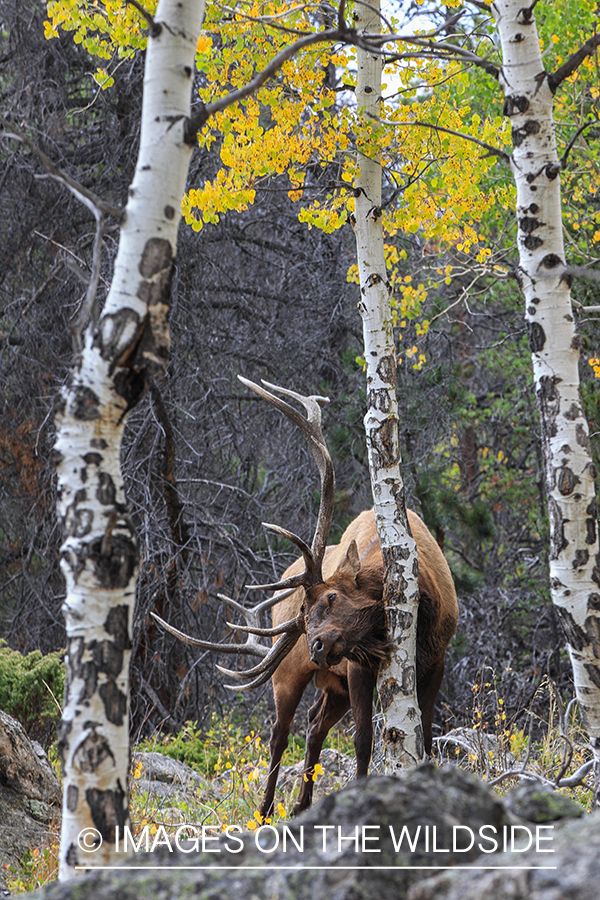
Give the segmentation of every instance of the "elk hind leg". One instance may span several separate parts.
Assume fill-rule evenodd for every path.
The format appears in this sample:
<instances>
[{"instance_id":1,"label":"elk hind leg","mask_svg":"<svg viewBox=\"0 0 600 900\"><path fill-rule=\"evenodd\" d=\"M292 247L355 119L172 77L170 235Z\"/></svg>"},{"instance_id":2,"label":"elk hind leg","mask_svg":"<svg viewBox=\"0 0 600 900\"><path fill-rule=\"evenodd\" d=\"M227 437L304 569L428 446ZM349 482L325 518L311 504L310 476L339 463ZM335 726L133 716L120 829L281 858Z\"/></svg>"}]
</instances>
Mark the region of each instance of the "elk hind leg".
<instances>
[{"instance_id":1,"label":"elk hind leg","mask_svg":"<svg viewBox=\"0 0 600 900\"><path fill-rule=\"evenodd\" d=\"M445 658L443 658L435 664L429 672L426 681L417 683L417 694L422 716L423 735L425 752L430 756L432 751L432 728L435 703L443 679L445 663Z\"/></svg>"},{"instance_id":2,"label":"elk hind leg","mask_svg":"<svg viewBox=\"0 0 600 900\"><path fill-rule=\"evenodd\" d=\"M313 778L314 768L319 758L324 740L330 730L342 717L350 707L348 692L341 693L330 690L324 690L309 711L308 718L307 740L304 770L304 777L297 802L293 810L293 816L311 806L314 784Z\"/></svg>"}]
</instances>

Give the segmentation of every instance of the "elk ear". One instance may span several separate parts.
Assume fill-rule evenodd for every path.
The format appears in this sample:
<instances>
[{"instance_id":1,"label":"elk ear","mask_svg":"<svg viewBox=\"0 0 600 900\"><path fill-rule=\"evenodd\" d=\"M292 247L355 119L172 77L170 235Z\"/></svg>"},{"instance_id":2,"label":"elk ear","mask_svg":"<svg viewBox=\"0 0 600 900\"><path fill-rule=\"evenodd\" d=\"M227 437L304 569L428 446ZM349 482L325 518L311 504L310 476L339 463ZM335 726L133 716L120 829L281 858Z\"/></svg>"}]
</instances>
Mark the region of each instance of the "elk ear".
<instances>
[{"instance_id":1,"label":"elk ear","mask_svg":"<svg viewBox=\"0 0 600 900\"><path fill-rule=\"evenodd\" d=\"M334 574L334 576L345 576L350 577L354 581L360 569L360 562L357 545L355 540L352 540L349 546L345 557L339 565Z\"/></svg>"}]
</instances>

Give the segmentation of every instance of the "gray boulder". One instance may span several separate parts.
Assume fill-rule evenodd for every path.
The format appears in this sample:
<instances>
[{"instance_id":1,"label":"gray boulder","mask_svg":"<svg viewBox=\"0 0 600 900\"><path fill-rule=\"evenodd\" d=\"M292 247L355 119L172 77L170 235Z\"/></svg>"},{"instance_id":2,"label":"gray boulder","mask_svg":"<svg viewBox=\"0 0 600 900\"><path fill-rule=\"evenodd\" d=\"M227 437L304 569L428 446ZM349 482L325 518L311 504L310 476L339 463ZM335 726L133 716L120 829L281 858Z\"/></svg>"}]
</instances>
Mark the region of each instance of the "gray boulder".
<instances>
[{"instance_id":1,"label":"gray boulder","mask_svg":"<svg viewBox=\"0 0 600 900\"><path fill-rule=\"evenodd\" d=\"M600 895L600 811L591 815L557 825L552 843L553 853L542 854L546 857L542 862L540 853L534 852L519 854L508 853L494 854L493 865L501 867L499 871L467 871L445 872L411 887L406 900L493 900L575 900L597 900ZM542 864L553 868L541 868Z\"/></svg>"},{"instance_id":2,"label":"gray boulder","mask_svg":"<svg viewBox=\"0 0 600 900\"><path fill-rule=\"evenodd\" d=\"M147 793L149 803L158 803L163 800L172 800L176 802L193 799L205 799L210 789L209 783L204 778L188 765L158 752L134 752L132 759L132 768L138 777L134 778L134 784L137 790Z\"/></svg>"},{"instance_id":3,"label":"gray boulder","mask_svg":"<svg viewBox=\"0 0 600 900\"><path fill-rule=\"evenodd\" d=\"M356 900L388 896L403 900L411 884L428 873L413 867L464 864L477 858L477 846L461 851L462 834L453 848L456 825L477 830L485 824L499 831L519 821L506 811L500 799L477 778L453 767L439 769L428 763L403 778L377 777L361 780L338 792L332 793L293 822L230 838L223 835L211 845L212 852L199 852L193 843L183 843L171 851L165 845L151 853L136 853L120 871L92 872L73 882L51 885L40 894L40 900L73 900L82 896L89 900L107 900L114 895L123 900L137 900L142 893L158 900L187 896L202 900L220 900L224 897L248 898L277 896L281 900L313 900L316 895L332 900ZM169 872L155 867L162 865L176 867ZM408 833L402 836L403 825Z\"/></svg>"},{"instance_id":4,"label":"gray boulder","mask_svg":"<svg viewBox=\"0 0 600 900\"><path fill-rule=\"evenodd\" d=\"M6 887L7 872L5 866L16 867L28 849L46 846L56 839L60 824L61 788L42 746L30 740L20 723L4 712L0 712L0 890Z\"/></svg>"}]
</instances>

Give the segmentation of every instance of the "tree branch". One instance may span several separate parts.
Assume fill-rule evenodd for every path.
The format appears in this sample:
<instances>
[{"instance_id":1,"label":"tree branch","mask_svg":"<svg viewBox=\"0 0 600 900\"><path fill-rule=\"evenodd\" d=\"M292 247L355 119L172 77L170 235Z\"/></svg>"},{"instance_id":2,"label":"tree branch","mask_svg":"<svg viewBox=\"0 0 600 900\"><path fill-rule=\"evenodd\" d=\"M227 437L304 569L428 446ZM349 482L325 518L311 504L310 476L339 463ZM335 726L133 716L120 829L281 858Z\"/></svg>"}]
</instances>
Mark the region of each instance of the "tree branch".
<instances>
[{"instance_id":1,"label":"tree branch","mask_svg":"<svg viewBox=\"0 0 600 900\"><path fill-rule=\"evenodd\" d=\"M575 71L587 57L593 54L596 49L600 44L600 34L593 34L579 50L575 51L568 60L553 73L548 74L548 83L552 92L555 93L559 85Z\"/></svg>"},{"instance_id":2,"label":"tree branch","mask_svg":"<svg viewBox=\"0 0 600 900\"><path fill-rule=\"evenodd\" d=\"M334 42L358 43L358 38L354 29L346 28L342 29L336 28L303 36L278 53L265 68L261 71L243 87L230 92L220 99L208 104L202 103L196 112L187 120L184 131L184 140L189 144L194 145L197 133L200 129L212 115L225 109L255 92L289 60L301 50L318 43L327 42Z\"/></svg>"},{"instance_id":3,"label":"tree branch","mask_svg":"<svg viewBox=\"0 0 600 900\"><path fill-rule=\"evenodd\" d=\"M600 122L600 121L596 116L596 118L585 123L579 127L569 142L563 155L560 162L560 166L563 171L566 167L569 153L573 147L575 142L585 129Z\"/></svg>"},{"instance_id":4,"label":"tree branch","mask_svg":"<svg viewBox=\"0 0 600 900\"><path fill-rule=\"evenodd\" d=\"M0 117L0 126L6 135L22 142L42 161L50 176L69 189L96 217L98 213L104 213L112 215L121 221L123 214L123 210L108 203L86 188L66 173L47 156L25 133L2 117Z\"/></svg>"},{"instance_id":5,"label":"tree branch","mask_svg":"<svg viewBox=\"0 0 600 900\"><path fill-rule=\"evenodd\" d=\"M496 156L506 163L510 163L510 156L500 149L493 146L470 135L450 129L431 123L416 121L398 121L384 120L373 116L374 119L382 124L394 127L413 126L427 128L452 135L474 143L488 151L489 154Z\"/></svg>"},{"instance_id":6,"label":"tree branch","mask_svg":"<svg viewBox=\"0 0 600 900\"><path fill-rule=\"evenodd\" d=\"M135 7L147 21L149 26L149 30L152 37L156 37L162 32L162 26L158 23L155 20L151 13L147 10L136 0L125 0L125 2Z\"/></svg>"}]
</instances>

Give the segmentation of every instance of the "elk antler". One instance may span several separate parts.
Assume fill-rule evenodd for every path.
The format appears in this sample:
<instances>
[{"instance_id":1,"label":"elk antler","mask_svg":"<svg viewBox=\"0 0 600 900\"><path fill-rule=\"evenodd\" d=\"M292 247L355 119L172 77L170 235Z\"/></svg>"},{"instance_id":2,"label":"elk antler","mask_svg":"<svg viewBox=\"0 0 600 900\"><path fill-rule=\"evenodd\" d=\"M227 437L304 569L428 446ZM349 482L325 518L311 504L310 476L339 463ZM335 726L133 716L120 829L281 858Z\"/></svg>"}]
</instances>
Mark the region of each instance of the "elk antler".
<instances>
[{"instance_id":1,"label":"elk antler","mask_svg":"<svg viewBox=\"0 0 600 900\"><path fill-rule=\"evenodd\" d=\"M263 523L266 528L282 535L292 542L302 553L305 563L305 572L274 584L248 586L251 590L265 589L276 590L301 586L307 587L322 582L322 565L333 514L335 480L332 462L321 429L321 406L329 402L328 398L315 395L306 397L295 392L272 384L263 380L265 386L300 403L306 410L307 418L289 404L250 380L238 375L238 379L285 414L293 423L297 425L306 439L319 470L321 482L321 498L317 524L311 548L299 537L279 526Z\"/></svg>"},{"instance_id":2,"label":"elk antler","mask_svg":"<svg viewBox=\"0 0 600 900\"><path fill-rule=\"evenodd\" d=\"M231 690L246 691L267 681L280 663L289 653L305 630L303 614L274 628L260 628L260 614L288 596L299 586L307 587L323 582L322 565L332 519L335 482L333 466L321 429L321 405L329 402L328 398L314 395L306 397L295 392L263 381L263 385L300 403L307 412L306 418L296 409L260 386L238 375L239 380L277 408L299 427L307 441L320 473L321 485L321 498L316 530L310 547L299 537L279 526L263 523L265 527L287 538L301 551L305 564L305 571L275 584L247 586L254 590L265 589L278 591L274 595L251 609L246 608L233 599L221 594L216 595L243 614L248 624L244 626L228 624L231 629L249 634L245 644L220 644L194 638L171 626L154 613L151 614L159 624L176 637L194 646L220 652L262 656L262 661L252 668L242 671L232 670L216 665L220 672L233 678L243 680L249 678L253 679L242 685L224 685ZM274 637L279 635L279 639L270 648L258 642L255 637Z\"/></svg>"},{"instance_id":3,"label":"elk antler","mask_svg":"<svg viewBox=\"0 0 600 900\"><path fill-rule=\"evenodd\" d=\"M291 594L293 589L289 589L277 593L266 600L249 609L228 596L221 594L217 594L218 598L242 613L247 622L247 626L238 626L227 623L231 629L248 632L249 636L245 644L230 644L207 641L195 638L179 630L165 621L155 613L151 612L152 617L167 631L182 641L205 650L256 656L266 658L271 648L260 643L254 639L254 635L268 634L272 629L260 629L260 614Z\"/></svg>"}]
</instances>

